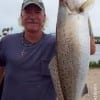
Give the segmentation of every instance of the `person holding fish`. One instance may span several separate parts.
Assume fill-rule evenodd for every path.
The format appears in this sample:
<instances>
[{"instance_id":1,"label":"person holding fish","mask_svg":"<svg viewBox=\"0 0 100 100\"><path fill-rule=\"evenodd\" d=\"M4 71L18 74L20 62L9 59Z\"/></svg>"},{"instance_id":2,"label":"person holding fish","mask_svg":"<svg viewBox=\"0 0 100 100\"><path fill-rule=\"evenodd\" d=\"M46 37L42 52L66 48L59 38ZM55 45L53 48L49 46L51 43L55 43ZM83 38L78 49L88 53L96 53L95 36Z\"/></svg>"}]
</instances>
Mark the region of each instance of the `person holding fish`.
<instances>
[{"instance_id":1,"label":"person holding fish","mask_svg":"<svg viewBox=\"0 0 100 100\"><path fill-rule=\"evenodd\" d=\"M56 100L56 93L54 87L49 70L48 65L52 58L55 54L55 45L56 39L54 35L44 33L43 30L45 24L46 18L45 8L43 2L40 0L24 0L22 4L21 13L21 18L22 26L24 27L24 31L20 33L7 35L6 37L2 38L2 40L0 42L0 84L4 76L4 82L2 96L1 100ZM92 47L95 48L95 45L93 36L91 34ZM91 49L92 51L90 52L94 52L95 50L96 49Z\"/></svg>"},{"instance_id":2,"label":"person holding fish","mask_svg":"<svg viewBox=\"0 0 100 100\"><path fill-rule=\"evenodd\" d=\"M3 89L2 98L1 100L56 100L56 94L53 85L48 67L48 64L55 52L55 37L49 34L45 34L43 31L44 26L46 18L45 9L43 2L40 0L24 0L22 5L21 12L21 18L22 24L24 28L24 31L20 33L9 35L8 35L1 40L0 43L0 77L4 70L4 85Z\"/></svg>"}]
</instances>

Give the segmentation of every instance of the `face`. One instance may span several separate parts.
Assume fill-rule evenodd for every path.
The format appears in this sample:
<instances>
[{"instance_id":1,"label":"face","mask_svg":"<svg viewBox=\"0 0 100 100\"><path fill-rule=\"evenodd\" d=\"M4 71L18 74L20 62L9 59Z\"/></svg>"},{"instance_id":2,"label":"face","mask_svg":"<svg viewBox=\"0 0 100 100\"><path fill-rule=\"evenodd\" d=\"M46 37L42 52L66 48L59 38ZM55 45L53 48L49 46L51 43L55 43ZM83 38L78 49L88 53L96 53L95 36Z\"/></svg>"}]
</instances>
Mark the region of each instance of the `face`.
<instances>
[{"instance_id":1,"label":"face","mask_svg":"<svg viewBox=\"0 0 100 100\"><path fill-rule=\"evenodd\" d=\"M22 9L21 16L22 24L25 30L31 32L36 32L41 31L44 25L45 19L45 13L37 6L33 4L32 4L28 6L23 10Z\"/></svg>"}]
</instances>

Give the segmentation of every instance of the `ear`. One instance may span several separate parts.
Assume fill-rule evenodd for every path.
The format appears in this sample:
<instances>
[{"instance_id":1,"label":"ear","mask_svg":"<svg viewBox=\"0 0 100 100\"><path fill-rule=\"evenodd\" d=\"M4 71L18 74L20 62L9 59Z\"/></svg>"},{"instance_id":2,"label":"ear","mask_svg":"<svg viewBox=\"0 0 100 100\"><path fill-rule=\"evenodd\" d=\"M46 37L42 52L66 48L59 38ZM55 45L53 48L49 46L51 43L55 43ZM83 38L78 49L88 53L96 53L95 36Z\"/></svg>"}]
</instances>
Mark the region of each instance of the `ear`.
<instances>
[{"instance_id":1,"label":"ear","mask_svg":"<svg viewBox=\"0 0 100 100\"><path fill-rule=\"evenodd\" d=\"M18 19L18 25L22 28L20 29L24 30L24 28L22 23L21 14L20 17Z\"/></svg>"},{"instance_id":2,"label":"ear","mask_svg":"<svg viewBox=\"0 0 100 100\"><path fill-rule=\"evenodd\" d=\"M23 11L21 11L20 16L21 17L22 17Z\"/></svg>"},{"instance_id":3,"label":"ear","mask_svg":"<svg viewBox=\"0 0 100 100\"><path fill-rule=\"evenodd\" d=\"M44 17L44 21L43 25L42 30L46 30L45 29L48 25L48 19L46 15L46 13Z\"/></svg>"},{"instance_id":4,"label":"ear","mask_svg":"<svg viewBox=\"0 0 100 100\"><path fill-rule=\"evenodd\" d=\"M19 26L22 26L21 15L18 19L18 22Z\"/></svg>"},{"instance_id":5,"label":"ear","mask_svg":"<svg viewBox=\"0 0 100 100\"><path fill-rule=\"evenodd\" d=\"M44 24L46 20L46 14L44 12Z\"/></svg>"}]
</instances>

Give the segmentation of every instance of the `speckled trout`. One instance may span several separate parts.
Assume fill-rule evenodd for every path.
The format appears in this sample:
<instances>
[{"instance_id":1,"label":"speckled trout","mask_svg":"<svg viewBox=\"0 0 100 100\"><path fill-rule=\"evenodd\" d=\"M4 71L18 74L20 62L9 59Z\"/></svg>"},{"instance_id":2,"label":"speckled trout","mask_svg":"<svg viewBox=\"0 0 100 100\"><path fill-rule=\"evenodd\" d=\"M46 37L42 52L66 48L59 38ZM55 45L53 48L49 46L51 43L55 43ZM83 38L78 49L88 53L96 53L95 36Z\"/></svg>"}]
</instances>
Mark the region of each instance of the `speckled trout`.
<instances>
[{"instance_id":1,"label":"speckled trout","mask_svg":"<svg viewBox=\"0 0 100 100\"><path fill-rule=\"evenodd\" d=\"M56 55L51 61L49 65L50 70L52 78L57 96L58 99L56 100L80 100L85 83L89 68L90 48L90 40L89 29L88 20L88 16L83 13L84 9L82 8L83 4L80 8L76 7L72 2L72 8L71 9L69 4L68 6L68 1L72 1L70 0L60 0L59 5L58 16L57 20L56 37ZM75 10L75 7L76 8L78 9ZM72 9L73 7L74 9ZM78 0L75 0L76 1Z\"/></svg>"}]
</instances>

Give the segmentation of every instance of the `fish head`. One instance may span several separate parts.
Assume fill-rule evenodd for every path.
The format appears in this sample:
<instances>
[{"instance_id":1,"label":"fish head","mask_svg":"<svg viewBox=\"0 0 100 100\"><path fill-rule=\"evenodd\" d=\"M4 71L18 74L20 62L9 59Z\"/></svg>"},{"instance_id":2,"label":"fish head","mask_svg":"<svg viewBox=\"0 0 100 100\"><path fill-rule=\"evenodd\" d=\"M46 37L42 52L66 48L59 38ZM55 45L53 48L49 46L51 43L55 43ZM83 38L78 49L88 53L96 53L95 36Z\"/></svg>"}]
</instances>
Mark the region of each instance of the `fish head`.
<instances>
[{"instance_id":1,"label":"fish head","mask_svg":"<svg viewBox=\"0 0 100 100\"><path fill-rule=\"evenodd\" d=\"M74 4L75 0L61 0L59 1L61 5L62 5L68 9L70 9L68 10L72 12L76 10L75 3Z\"/></svg>"},{"instance_id":2,"label":"fish head","mask_svg":"<svg viewBox=\"0 0 100 100\"><path fill-rule=\"evenodd\" d=\"M59 3L66 7L72 12L85 12L83 11L87 10L87 8L89 8L94 2L94 0L62 0L58 1L61 2Z\"/></svg>"}]
</instances>

